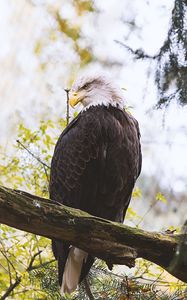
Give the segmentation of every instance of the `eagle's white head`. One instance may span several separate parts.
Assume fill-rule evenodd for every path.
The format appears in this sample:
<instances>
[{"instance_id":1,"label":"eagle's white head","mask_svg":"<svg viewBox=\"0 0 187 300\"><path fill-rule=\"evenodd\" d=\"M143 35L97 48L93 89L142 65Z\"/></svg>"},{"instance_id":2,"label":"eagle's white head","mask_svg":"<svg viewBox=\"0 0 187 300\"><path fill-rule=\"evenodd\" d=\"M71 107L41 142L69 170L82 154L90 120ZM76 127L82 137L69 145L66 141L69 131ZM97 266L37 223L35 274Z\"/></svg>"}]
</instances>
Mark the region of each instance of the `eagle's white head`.
<instances>
[{"instance_id":1,"label":"eagle's white head","mask_svg":"<svg viewBox=\"0 0 187 300\"><path fill-rule=\"evenodd\" d=\"M120 88L113 83L111 79L105 75L97 75L85 75L78 78L74 83L70 91L69 98L70 104L73 108L77 103L81 102L86 110L88 108L91 106L103 105L107 106L111 105L123 109L124 105L124 101L122 93Z\"/></svg>"}]
</instances>

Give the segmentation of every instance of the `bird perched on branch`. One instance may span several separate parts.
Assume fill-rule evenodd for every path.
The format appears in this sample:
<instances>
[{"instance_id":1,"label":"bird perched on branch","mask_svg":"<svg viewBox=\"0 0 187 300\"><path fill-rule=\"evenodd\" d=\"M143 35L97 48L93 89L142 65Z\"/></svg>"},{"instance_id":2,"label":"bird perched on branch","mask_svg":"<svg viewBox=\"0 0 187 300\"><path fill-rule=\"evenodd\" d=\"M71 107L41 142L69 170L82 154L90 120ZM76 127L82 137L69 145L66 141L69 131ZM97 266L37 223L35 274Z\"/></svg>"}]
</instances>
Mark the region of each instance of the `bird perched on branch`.
<instances>
[{"instance_id":1,"label":"bird perched on branch","mask_svg":"<svg viewBox=\"0 0 187 300\"><path fill-rule=\"evenodd\" d=\"M66 128L62 133L57 142L51 164L50 189L50 198L68 206L80 209L96 216L119 222L123 222L131 197L133 188L141 170L141 158L140 135L138 124L134 117L125 111L123 97L119 88L113 84L113 82L105 76L101 75L93 75L89 76L83 76L77 79L70 90L70 106L75 107L79 102L83 104L84 108L78 115ZM94 261L94 257L88 253L78 248L63 241L63 236L61 240L52 240L52 247L54 255L58 262L59 283L61 287L61 294L70 293L74 291L79 283L86 277Z\"/></svg>"}]
</instances>

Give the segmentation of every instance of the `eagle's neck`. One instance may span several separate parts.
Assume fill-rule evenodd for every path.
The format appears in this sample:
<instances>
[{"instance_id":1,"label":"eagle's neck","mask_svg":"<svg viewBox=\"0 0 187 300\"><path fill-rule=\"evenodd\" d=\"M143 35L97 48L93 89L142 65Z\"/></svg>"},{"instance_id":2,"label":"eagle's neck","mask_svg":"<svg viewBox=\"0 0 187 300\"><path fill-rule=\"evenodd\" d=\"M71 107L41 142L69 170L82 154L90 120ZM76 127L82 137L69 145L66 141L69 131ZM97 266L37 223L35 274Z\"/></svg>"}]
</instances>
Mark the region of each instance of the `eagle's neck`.
<instances>
[{"instance_id":1,"label":"eagle's neck","mask_svg":"<svg viewBox=\"0 0 187 300\"><path fill-rule=\"evenodd\" d=\"M93 106L103 106L107 107L111 106L121 108L119 109L123 109L124 105L124 102L122 97L121 94L117 93L113 93L105 91L99 90L101 91L96 91L93 95L82 100L82 103L84 107L82 111L84 111L88 109Z\"/></svg>"}]
</instances>

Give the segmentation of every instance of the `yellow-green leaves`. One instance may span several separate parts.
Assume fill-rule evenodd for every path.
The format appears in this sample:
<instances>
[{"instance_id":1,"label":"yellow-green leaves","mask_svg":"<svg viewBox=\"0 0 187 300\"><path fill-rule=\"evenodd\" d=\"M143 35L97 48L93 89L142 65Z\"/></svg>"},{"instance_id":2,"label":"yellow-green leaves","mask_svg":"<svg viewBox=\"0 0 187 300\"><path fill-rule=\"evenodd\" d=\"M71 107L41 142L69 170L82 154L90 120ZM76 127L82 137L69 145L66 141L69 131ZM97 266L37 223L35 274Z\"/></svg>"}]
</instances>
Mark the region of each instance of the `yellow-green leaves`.
<instances>
[{"instance_id":1,"label":"yellow-green leaves","mask_svg":"<svg viewBox=\"0 0 187 300\"><path fill-rule=\"evenodd\" d=\"M94 10L94 4L92 0L74 0L73 3L76 9L77 13L79 16L84 14L86 12L93 12Z\"/></svg>"},{"instance_id":2,"label":"yellow-green leaves","mask_svg":"<svg viewBox=\"0 0 187 300\"><path fill-rule=\"evenodd\" d=\"M142 196L142 192L140 188L138 187L137 187L133 190L132 197L135 198L141 198Z\"/></svg>"},{"instance_id":3,"label":"yellow-green leaves","mask_svg":"<svg viewBox=\"0 0 187 300\"><path fill-rule=\"evenodd\" d=\"M66 77L71 77L73 73L78 72L76 71L93 61L94 57L92 49L92 42L86 37L83 22L88 14L95 12L97 13L94 5L94 1L90 0L75 0L69 1L65 0L62 5L52 5L46 2L44 5L46 9L48 16L51 21L51 26L46 26L46 28L43 35L40 35L37 39L33 48L33 52L37 59L39 63L39 69L43 72L47 71L54 57L56 62L57 55L62 65L62 73L63 73L68 61L68 65L69 75L66 71ZM70 14L65 12L68 12L66 7L64 11L64 6L67 4ZM64 82L68 82L70 78L64 78ZM59 45L61 45L61 49L60 51Z\"/></svg>"},{"instance_id":4,"label":"yellow-green leaves","mask_svg":"<svg viewBox=\"0 0 187 300\"><path fill-rule=\"evenodd\" d=\"M80 37L80 28L78 24L72 23L69 21L61 17L60 13L58 11L56 14L56 18L58 25L58 29L62 32L68 37L75 41Z\"/></svg>"},{"instance_id":5,"label":"yellow-green leaves","mask_svg":"<svg viewBox=\"0 0 187 300\"><path fill-rule=\"evenodd\" d=\"M35 45L34 50L34 52L37 56L41 54L42 50L42 44L40 40L38 40Z\"/></svg>"},{"instance_id":6,"label":"yellow-green leaves","mask_svg":"<svg viewBox=\"0 0 187 300\"><path fill-rule=\"evenodd\" d=\"M134 224L136 224L142 219L140 215L138 215L138 214L132 207L128 207L126 217L127 220L129 220Z\"/></svg>"},{"instance_id":7,"label":"yellow-green leaves","mask_svg":"<svg viewBox=\"0 0 187 300\"><path fill-rule=\"evenodd\" d=\"M159 201L164 202L162 203L167 203L167 200L164 195L160 192L159 191L156 195L156 200Z\"/></svg>"}]
</instances>

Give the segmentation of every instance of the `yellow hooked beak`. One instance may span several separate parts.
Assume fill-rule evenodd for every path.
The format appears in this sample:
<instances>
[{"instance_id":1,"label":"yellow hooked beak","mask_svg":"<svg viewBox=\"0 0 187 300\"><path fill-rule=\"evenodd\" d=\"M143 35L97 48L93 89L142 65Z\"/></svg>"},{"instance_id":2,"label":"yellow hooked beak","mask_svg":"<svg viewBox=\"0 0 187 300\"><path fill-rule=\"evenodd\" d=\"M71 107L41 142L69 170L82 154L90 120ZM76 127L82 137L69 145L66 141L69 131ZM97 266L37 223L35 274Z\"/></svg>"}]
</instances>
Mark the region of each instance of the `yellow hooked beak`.
<instances>
[{"instance_id":1,"label":"yellow hooked beak","mask_svg":"<svg viewBox=\"0 0 187 300\"><path fill-rule=\"evenodd\" d=\"M78 93L75 92L71 94L69 99L69 103L73 109L77 104L77 103L81 101L79 96Z\"/></svg>"}]
</instances>

